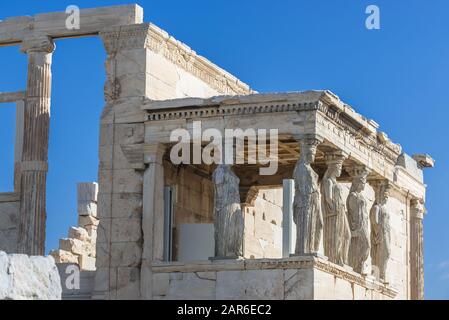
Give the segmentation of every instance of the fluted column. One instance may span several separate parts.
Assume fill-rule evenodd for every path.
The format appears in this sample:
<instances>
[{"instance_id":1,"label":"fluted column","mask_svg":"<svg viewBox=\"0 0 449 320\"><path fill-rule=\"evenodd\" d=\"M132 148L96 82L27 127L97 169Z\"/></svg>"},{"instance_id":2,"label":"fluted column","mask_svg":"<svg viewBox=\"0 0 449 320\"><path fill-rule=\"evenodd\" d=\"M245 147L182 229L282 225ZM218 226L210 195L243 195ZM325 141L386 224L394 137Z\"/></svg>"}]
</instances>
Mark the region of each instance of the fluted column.
<instances>
[{"instance_id":1,"label":"fluted column","mask_svg":"<svg viewBox=\"0 0 449 320\"><path fill-rule=\"evenodd\" d=\"M423 244L423 218L425 210L423 203L420 199L412 199L411 202L411 248L410 253L411 255L410 259L411 265L411 299L416 300L422 300L424 297L424 267Z\"/></svg>"},{"instance_id":2,"label":"fluted column","mask_svg":"<svg viewBox=\"0 0 449 320\"><path fill-rule=\"evenodd\" d=\"M55 48L53 41L47 36L36 36L23 41L21 51L28 55L28 70L26 99L24 115L24 131L21 170L21 197L18 252L32 255L43 255L45 242L46 198L46 180L48 164L48 151L51 86L51 71L52 53Z\"/></svg>"}]
</instances>

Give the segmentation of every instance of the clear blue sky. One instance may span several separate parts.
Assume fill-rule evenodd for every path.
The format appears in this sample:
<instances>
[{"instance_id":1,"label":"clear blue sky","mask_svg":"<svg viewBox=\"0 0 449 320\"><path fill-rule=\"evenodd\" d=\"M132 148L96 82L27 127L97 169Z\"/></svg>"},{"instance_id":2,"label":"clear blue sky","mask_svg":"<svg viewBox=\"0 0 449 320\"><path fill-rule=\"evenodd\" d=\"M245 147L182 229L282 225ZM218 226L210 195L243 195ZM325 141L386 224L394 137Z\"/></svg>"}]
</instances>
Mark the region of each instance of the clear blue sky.
<instances>
[{"instance_id":1,"label":"clear blue sky","mask_svg":"<svg viewBox=\"0 0 449 320\"><path fill-rule=\"evenodd\" d=\"M449 2L445 0L377 0L365 1L341 0L265 1L173 1L135 1L145 8L145 20L155 23L217 64L234 74L260 92L330 89L364 115L377 121L394 141L401 143L406 153L430 153L437 161L437 167L424 173L428 185L427 214L425 221L425 277L427 298L449 299L449 157L447 134L449 113L446 95L449 91ZM64 237L69 226L76 224L76 181L97 181L99 116L103 106L104 62L106 56L99 38L86 38L58 41L54 56L51 131L49 159L48 193L47 250L57 247L59 238ZM7 17L65 10L67 5L74 4L82 8L126 3L125 0L113 1L0 1L0 19ZM24 90L26 79L26 57L15 47L0 48L0 91ZM12 183L12 142L14 138L14 107L0 107L0 164L11 163L8 167L0 166L0 191L10 191ZM381 30L367 30L365 26L365 7L370 4L379 5L381 12Z\"/></svg>"}]
</instances>

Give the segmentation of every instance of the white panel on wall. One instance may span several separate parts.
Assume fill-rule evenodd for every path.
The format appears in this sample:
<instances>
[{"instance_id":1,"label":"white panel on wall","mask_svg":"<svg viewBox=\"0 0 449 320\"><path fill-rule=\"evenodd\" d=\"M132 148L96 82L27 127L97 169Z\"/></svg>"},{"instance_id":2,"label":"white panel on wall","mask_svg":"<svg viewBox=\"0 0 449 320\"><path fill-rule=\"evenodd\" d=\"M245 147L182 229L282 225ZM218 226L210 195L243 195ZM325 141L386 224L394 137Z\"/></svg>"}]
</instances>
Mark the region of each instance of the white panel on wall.
<instances>
[{"instance_id":1,"label":"white panel on wall","mask_svg":"<svg viewBox=\"0 0 449 320\"><path fill-rule=\"evenodd\" d=\"M179 229L178 261L191 261L208 260L209 258L214 256L214 224L180 224Z\"/></svg>"}]
</instances>

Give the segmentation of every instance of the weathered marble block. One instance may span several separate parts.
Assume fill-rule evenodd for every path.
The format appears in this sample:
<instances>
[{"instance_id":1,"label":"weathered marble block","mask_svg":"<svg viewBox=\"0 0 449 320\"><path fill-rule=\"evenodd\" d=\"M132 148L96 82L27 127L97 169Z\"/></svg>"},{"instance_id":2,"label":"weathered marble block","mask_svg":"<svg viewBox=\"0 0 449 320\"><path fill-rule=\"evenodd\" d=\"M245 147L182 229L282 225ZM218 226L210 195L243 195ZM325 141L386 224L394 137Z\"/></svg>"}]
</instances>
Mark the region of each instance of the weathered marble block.
<instances>
[{"instance_id":1,"label":"weathered marble block","mask_svg":"<svg viewBox=\"0 0 449 320\"><path fill-rule=\"evenodd\" d=\"M50 256L30 256L18 254L8 255L0 250L0 300L60 300L62 291L59 274L53 258Z\"/></svg>"}]
</instances>

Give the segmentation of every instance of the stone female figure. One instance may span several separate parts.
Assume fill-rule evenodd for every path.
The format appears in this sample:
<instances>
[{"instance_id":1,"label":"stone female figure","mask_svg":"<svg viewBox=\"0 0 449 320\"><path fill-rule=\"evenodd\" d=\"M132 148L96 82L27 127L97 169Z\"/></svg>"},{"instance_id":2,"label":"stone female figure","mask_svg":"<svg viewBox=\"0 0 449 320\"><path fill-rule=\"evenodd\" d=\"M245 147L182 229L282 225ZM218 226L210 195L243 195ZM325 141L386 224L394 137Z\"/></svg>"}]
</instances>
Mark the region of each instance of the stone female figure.
<instances>
[{"instance_id":1,"label":"stone female figure","mask_svg":"<svg viewBox=\"0 0 449 320\"><path fill-rule=\"evenodd\" d=\"M219 164L213 174L214 192L214 216L215 238L215 257L237 258L243 256L243 236L244 222L240 204L239 183L239 179L228 165Z\"/></svg>"},{"instance_id":2,"label":"stone female figure","mask_svg":"<svg viewBox=\"0 0 449 320\"><path fill-rule=\"evenodd\" d=\"M328 168L323 178L321 186L322 202L322 206L324 221L324 252L330 261L341 265L348 264L348 255L351 236L346 211L346 207L341 186L340 186L336 179L341 175L343 159L342 155L330 155L327 160Z\"/></svg>"},{"instance_id":3,"label":"stone female figure","mask_svg":"<svg viewBox=\"0 0 449 320\"><path fill-rule=\"evenodd\" d=\"M354 178L347 201L348 217L349 226L351 231L351 240L349 250L349 265L357 272L361 274L368 274L370 273L368 264L366 263L370 254L370 223L367 208L367 201L362 193L365 188L368 172L362 169L362 171L354 174Z\"/></svg>"},{"instance_id":4,"label":"stone female figure","mask_svg":"<svg viewBox=\"0 0 449 320\"><path fill-rule=\"evenodd\" d=\"M301 156L294 169L295 192L294 203L294 213L293 217L296 224L297 232L295 254L299 255L309 253L314 253L318 252L322 235L323 221L321 209L320 196L318 184L318 176L311 166L315 158L317 141L306 140L301 142Z\"/></svg>"},{"instance_id":5,"label":"stone female figure","mask_svg":"<svg viewBox=\"0 0 449 320\"><path fill-rule=\"evenodd\" d=\"M389 191L388 186L385 182L376 187L376 200L370 212L371 230L371 251L372 265L377 268L378 276L379 280L386 282L386 270L391 251L390 245L391 237L390 217L386 206L389 196Z\"/></svg>"}]
</instances>

